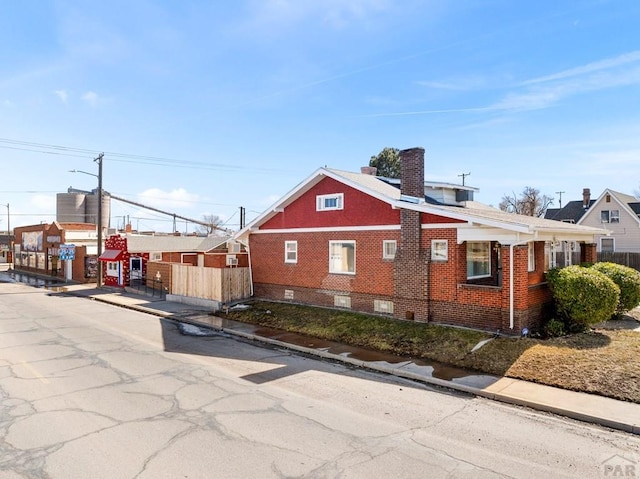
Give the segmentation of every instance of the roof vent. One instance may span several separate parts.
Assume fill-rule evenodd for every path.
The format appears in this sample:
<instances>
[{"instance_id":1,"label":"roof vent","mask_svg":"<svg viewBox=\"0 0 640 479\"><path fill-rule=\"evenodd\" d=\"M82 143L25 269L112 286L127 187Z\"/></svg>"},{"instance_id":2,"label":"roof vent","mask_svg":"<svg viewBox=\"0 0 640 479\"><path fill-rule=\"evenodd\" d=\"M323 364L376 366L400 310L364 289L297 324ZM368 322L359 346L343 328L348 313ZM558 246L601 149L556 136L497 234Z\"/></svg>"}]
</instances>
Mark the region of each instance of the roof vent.
<instances>
[{"instance_id":1,"label":"roof vent","mask_svg":"<svg viewBox=\"0 0 640 479\"><path fill-rule=\"evenodd\" d=\"M413 196L400 194L400 200L403 201L410 203L417 204L422 204L426 203L424 198L420 198Z\"/></svg>"}]
</instances>

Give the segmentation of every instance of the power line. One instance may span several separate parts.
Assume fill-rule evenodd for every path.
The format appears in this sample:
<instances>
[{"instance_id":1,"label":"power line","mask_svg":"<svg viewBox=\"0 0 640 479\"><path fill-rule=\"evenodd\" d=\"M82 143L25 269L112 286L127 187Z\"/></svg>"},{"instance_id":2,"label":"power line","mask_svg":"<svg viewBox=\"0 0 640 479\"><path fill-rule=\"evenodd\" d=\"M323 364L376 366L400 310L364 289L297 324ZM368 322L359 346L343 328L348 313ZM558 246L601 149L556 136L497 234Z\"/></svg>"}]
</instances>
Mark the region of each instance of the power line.
<instances>
[{"instance_id":1,"label":"power line","mask_svg":"<svg viewBox=\"0 0 640 479\"><path fill-rule=\"evenodd\" d=\"M199 169L237 171L244 171L249 170L261 172L291 172L290 168L286 170L282 169L258 167L247 167L236 164L210 163L199 161L187 160L183 160L172 158L104 151L105 159L111 162L121 162L135 164L142 164L156 166L168 166ZM102 151L58 145L25 141L5 138L0 138L0 143L5 143L17 146L9 146L0 144L0 148L61 156L66 156L92 159Z\"/></svg>"}]
</instances>

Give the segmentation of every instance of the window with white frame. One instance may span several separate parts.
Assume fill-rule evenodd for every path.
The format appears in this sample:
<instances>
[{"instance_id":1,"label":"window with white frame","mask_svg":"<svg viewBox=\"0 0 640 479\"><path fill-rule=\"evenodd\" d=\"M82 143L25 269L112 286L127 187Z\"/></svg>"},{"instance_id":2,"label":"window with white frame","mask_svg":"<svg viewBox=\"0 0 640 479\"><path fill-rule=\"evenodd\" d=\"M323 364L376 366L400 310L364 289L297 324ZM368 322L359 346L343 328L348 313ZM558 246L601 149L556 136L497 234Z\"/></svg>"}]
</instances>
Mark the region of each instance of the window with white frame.
<instances>
[{"instance_id":1,"label":"window with white frame","mask_svg":"<svg viewBox=\"0 0 640 479\"><path fill-rule=\"evenodd\" d=\"M397 248L397 244L396 240L384 240L383 243L383 259L394 259L396 254Z\"/></svg>"},{"instance_id":2,"label":"window with white frame","mask_svg":"<svg viewBox=\"0 0 640 479\"><path fill-rule=\"evenodd\" d=\"M431 245L431 261L447 261L448 257L448 240L432 240Z\"/></svg>"},{"instance_id":3,"label":"window with white frame","mask_svg":"<svg viewBox=\"0 0 640 479\"><path fill-rule=\"evenodd\" d=\"M297 241L285 241L285 263L297 263L298 255L298 246Z\"/></svg>"},{"instance_id":4,"label":"window with white frame","mask_svg":"<svg viewBox=\"0 0 640 479\"><path fill-rule=\"evenodd\" d=\"M316 211L342 210L344 203L343 193L334 193L336 194L318 195L316 198Z\"/></svg>"},{"instance_id":5,"label":"window with white frame","mask_svg":"<svg viewBox=\"0 0 640 479\"><path fill-rule=\"evenodd\" d=\"M491 246L490 242L467 242L467 275L468 279L487 277L491 275Z\"/></svg>"},{"instance_id":6,"label":"window with white frame","mask_svg":"<svg viewBox=\"0 0 640 479\"><path fill-rule=\"evenodd\" d=\"M601 238L600 241L600 251L603 252L613 252L615 251L615 247L614 238Z\"/></svg>"},{"instance_id":7,"label":"window with white frame","mask_svg":"<svg viewBox=\"0 0 640 479\"><path fill-rule=\"evenodd\" d=\"M355 274L355 241L329 241L329 273L351 274Z\"/></svg>"},{"instance_id":8,"label":"window with white frame","mask_svg":"<svg viewBox=\"0 0 640 479\"><path fill-rule=\"evenodd\" d=\"M620 214L619 210L601 210L601 222L604 223L619 223L620 221Z\"/></svg>"},{"instance_id":9,"label":"window with white frame","mask_svg":"<svg viewBox=\"0 0 640 479\"><path fill-rule=\"evenodd\" d=\"M529 242L528 245L528 271L530 272L535 271L535 243L533 242Z\"/></svg>"},{"instance_id":10,"label":"window with white frame","mask_svg":"<svg viewBox=\"0 0 640 479\"><path fill-rule=\"evenodd\" d=\"M620 221L620 214L619 210L610 210L609 219L610 223L619 223Z\"/></svg>"},{"instance_id":11,"label":"window with white frame","mask_svg":"<svg viewBox=\"0 0 640 479\"><path fill-rule=\"evenodd\" d=\"M117 262L107 262L107 273L106 271L107 276L114 277L118 277L119 275L119 263Z\"/></svg>"}]
</instances>

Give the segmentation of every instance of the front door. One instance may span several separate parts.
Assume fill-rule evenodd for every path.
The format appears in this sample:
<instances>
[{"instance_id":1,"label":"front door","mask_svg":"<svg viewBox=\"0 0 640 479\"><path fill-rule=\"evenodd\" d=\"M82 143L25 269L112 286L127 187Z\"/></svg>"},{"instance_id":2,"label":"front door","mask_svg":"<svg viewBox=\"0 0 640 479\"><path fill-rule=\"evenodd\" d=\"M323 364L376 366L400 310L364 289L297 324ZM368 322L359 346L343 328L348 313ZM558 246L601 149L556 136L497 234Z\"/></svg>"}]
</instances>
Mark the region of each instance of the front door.
<instances>
[{"instance_id":1,"label":"front door","mask_svg":"<svg viewBox=\"0 0 640 479\"><path fill-rule=\"evenodd\" d=\"M130 257L130 280L138 280L142 279L142 258L138 257Z\"/></svg>"}]
</instances>

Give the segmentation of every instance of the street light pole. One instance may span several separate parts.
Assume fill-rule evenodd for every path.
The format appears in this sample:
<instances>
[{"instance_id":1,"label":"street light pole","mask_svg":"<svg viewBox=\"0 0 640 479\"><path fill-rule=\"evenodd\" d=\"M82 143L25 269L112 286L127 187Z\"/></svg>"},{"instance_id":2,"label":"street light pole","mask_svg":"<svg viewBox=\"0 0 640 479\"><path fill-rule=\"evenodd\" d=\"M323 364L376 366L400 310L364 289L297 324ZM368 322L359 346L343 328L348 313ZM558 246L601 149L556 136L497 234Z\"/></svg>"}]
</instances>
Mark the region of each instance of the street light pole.
<instances>
[{"instance_id":1,"label":"street light pole","mask_svg":"<svg viewBox=\"0 0 640 479\"><path fill-rule=\"evenodd\" d=\"M105 154L101 153L94 160L98 165L98 174L96 175L92 173L80 170L69 170L70 172L77 173L81 173L96 177L98 178L98 190L97 188L98 198L97 227L97 277L96 281L98 289L103 283L102 272L103 270L102 263L99 258L102 254L103 226L102 214L103 208L102 168L102 161Z\"/></svg>"},{"instance_id":2,"label":"street light pole","mask_svg":"<svg viewBox=\"0 0 640 479\"><path fill-rule=\"evenodd\" d=\"M97 229L98 227L97 236L97 286L99 289L102 285L102 270L103 272L102 263L99 259L102 253L102 241L103 233L102 229L103 225L102 217L103 201L102 176L102 162L104 154L101 152L95 160L98 164L98 210Z\"/></svg>"}]
</instances>

